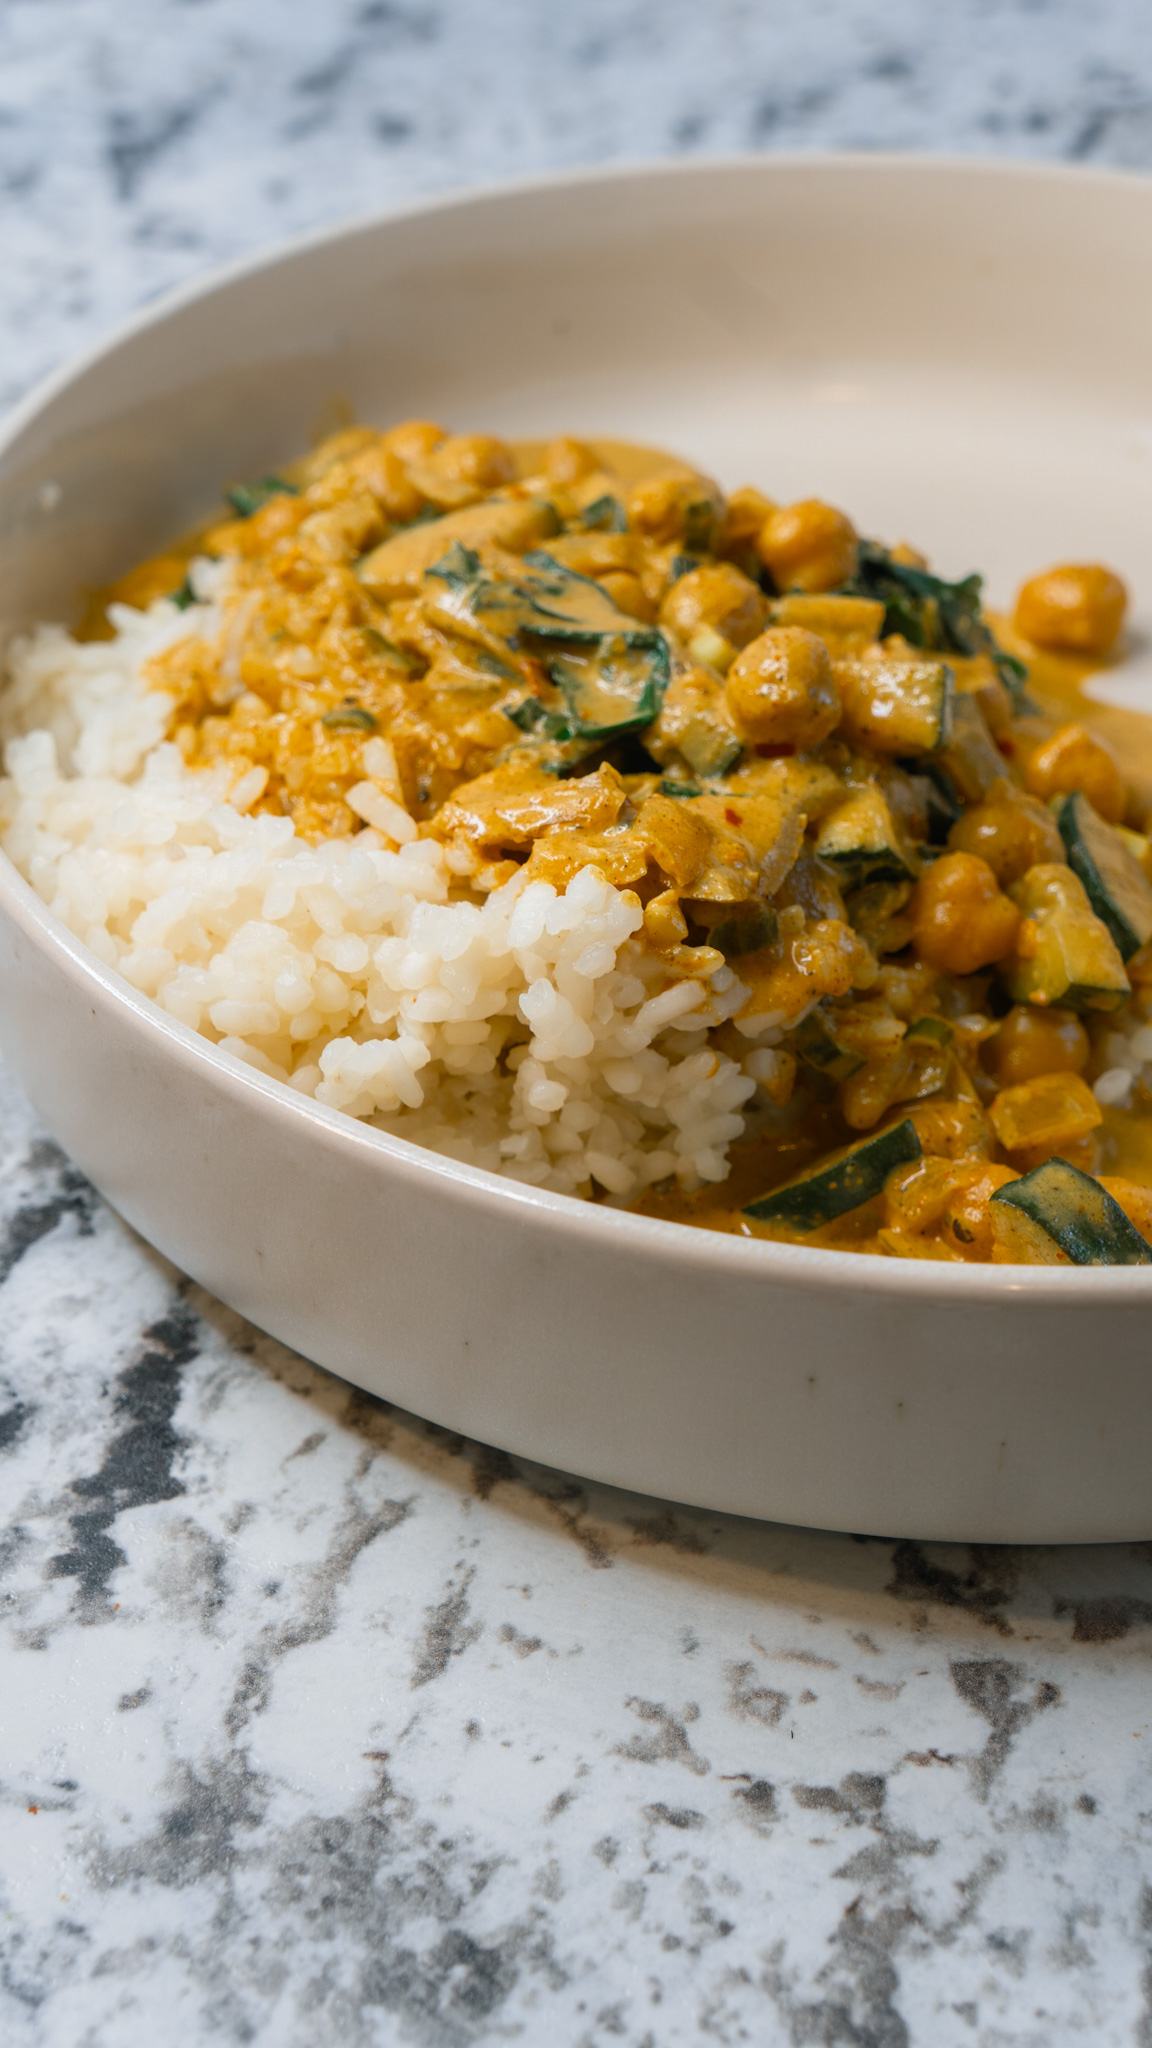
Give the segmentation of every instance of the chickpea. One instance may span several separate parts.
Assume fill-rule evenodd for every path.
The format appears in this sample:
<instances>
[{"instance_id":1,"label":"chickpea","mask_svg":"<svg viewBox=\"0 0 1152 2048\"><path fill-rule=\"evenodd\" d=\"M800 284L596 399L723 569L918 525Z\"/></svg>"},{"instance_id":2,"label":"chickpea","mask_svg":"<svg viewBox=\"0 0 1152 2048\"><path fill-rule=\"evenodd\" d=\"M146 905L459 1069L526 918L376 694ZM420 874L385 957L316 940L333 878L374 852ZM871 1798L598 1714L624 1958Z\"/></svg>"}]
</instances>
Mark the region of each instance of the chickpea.
<instances>
[{"instance_id":1,"label":"chickpea","mask_svg":"<svg viewBox=\"0 0 1152 2048\"><path fill-rule=\"evenodd\" d=\"M417 518L426 501L409 477L402 461L394 451L378 444L356 458L350 466L373 494L387 518L395 524L405 524Z\"/></svg>"},{"instance_id":2,"label":"chickpea","mask_svg":"<svg viewBox=\"0 0 1152 2048\"><path fill-rule=\"evenodd\" d=\"M383 538L384 526L376 499L365 487L361 486L347 492L337 504L310 514L298 529L299 543L306 554L320 562L348 562Z\"/></svg>"},{"instance_id":3,"label":"chickpea","mask_svg":"<svg viewBox=\"0 0 1152 2048\"><path fill-rule=\"evenodd\" d=\"M841 512L819 500L813 498L775 509L764 522L757 540L757 551L779 590L827 591L847 581L854 572L858 537L850 520Z\"/></svg>"},{"instance_id":4,"label":"chickpea","mask_svg":"<svg viewBox=\"0 0 1152 2048\"><path fill-rule=\"evenodd\" d=\"M340 430L326 437L296 469L297 480L305 486L313 485L335 466L345 463L370 448L378 445L380 437L374 429L363 427L353 427Z\"/></svg>"},{"instance_id":5,"label":"chickpea","mask_svg":"<svg viewBox=\"0 0 1152 2048\"><path fill-rule=\"evenodd\" d=\"M424 462L446 438L445 429L433 422L415 419L398 424L382 436L383 446L394 453L403 463Z\"/></svg>"},{"instance_id":6,"label":"chickpea","mask_svg":"<svg viewBox=\"0 0 1152 2048\"><path fill-rule=\"evenodd\" d=\"M768 614L767 603L757 586L731 563L721 562L689 571L674 583L661 604L660 620L675 629L689 645L700 627L712 627L732 648L742 648L764 630Z\"/></svg>"},{"instance_id":7,"label":"chickpea","mask_svg":"<svg viewBox=\"0 0 1152 2048\"><path fill-rule=\"evenodd\" d=\"M930 1101L912 1104L903 1112L913 1123L925 1154L959 1160L970 1155L986 1158L991 1148L992 1133L984 1113L976 1103L965 1101Z\"/></svg>"},{"instance_id":8,"label":"chickpea","mask_svg":"<svg viewBox=\"0 0 1152 2048\"><path fill-rule=\"evenodd\" d=\"M965 976L1004 958L1012 950L1020 920L1020 911L999 889L994 871L983 859L965 852L947 852L932 864L919 882L908 907L918 956L939 972Z\"/></svg>"},{"instance_id":9,"label":"chickpea","mask_svg":"<svg viewBox=\"0 0 1152 2048\"><path fill-rule=\"evenodd\" d=\"M738 726L751 741L800 748L814 747L834 730L840 716L840 701L825 644L815 635L797 626L765 630L739 653L729 669L725 686L728 704Z\"/></svg>"},{"instance_id":10,"label":"chickpea","mask_svg":"<svg viewBox=\"0 0 1152 2048\"><path fill-rule=\"evenodd\" d=\"M1123 819L1126 807L1126 788L1120 772L1109 751L1080 724L1071 724L1061 728L1032 754L1025 767L1025 783L1029 792L1044 800L1054 795L1077 791L1084 793L1102 817L1114 825Z\"/></svg>"},{"instance_id":11,"label":"chickpea","mask_svg":"<svg viewBox=\"0 0 1152 2048\"><path fill-rule=\"evenodd\" d=\"M629 571L615 570L604 574L598 579L602 588L608 593L619 610L645 623L651 623L655 618L655 608L649 600L638 577Z\"/></svg>"},{"instance_id":12,"label":"chickpea","mask_svg":"<svg viewBox=\"0 0 1152 2048\"><path fill-rule=\"evenodd\" d=\"M1017 632L1036 646L1062 653L1101 657L1110 651L1122 627L1128 596L1123 582L1104 566L1067 564L1054 568L1025 582L1018 594L1014 620Z\"/></svg>"},{"instance_id":13,"label":"chickpea","mask_svg":"<svg viewBox=\"0 0 1152 2048\"><path fill-rule=\"evenodd\" d=\"M1007 888L1035 864L1061 862L1065 857L1062 839L1052 814L1039 802L1003 779L995 784L986 799L965 812L949 832L949 848L979 856L991 868L1001 886Z\"/></svg>"},{"instance_id":14,"label":"chickpea","mask_svg":"<svg viewBox=\"0 0 1152 2048\"><path fill-rule=\"evenodd\" d=\"M551 483L562 486L575 484L601 467L594 451L585 444L571 437L561 436L550 442L544 452L544 470Z\"/></svg>"},{"instance_id":15,"label":"chickpea","mask_svg":"<svg viewBox=\"0 0 1152 2048\"><path fill-rule=\"evenodd\" d=\"M674 471L659 474L641 481L628 493L627 506L630 528L659 545L667 545L690 539L695 550L704 551L711 548L720 514L720 496L715 484L694 472Z\"/></svg>"},{"instance_id":16,"label":"chickpea","mask_svg":"<svg viewBox=\"0 0 1152 2048\"><path fill-rule=\"evenodd\" d=\"M944 1211L942 1235L964 1259L980 1262L990 1262L993 1250L992 1222L989 1201L996 1190L1019 1177L1011 1167L993 1163L981 1163L978 1171L967 1177L964 1185L955 1190Z\"/></svg>"},{"instance_id":17,"label":"chickpea","mask_svg":"<svg viewBox=\"0 0 1152 2048\"><path fill-rule=\"evenodd\" d=\"M451 436L440 443L429 460L429 466L447 478L486 491L516 481L516 461L506 443L493 436L481 434Z\"/></svg>"},{"instance_id":18,"label":"chickpea","mask_svg":"<svg viewBox=\"0 0 1152 2048\"><path fill-rule=\"evenodd\" d=\"M1026 1004L1016 1004L1006 1016L995 1035L982 1048L982 1061L1001 1089L1054 1072L1082 1073L1091 1051L1089 1038L1080 1020L1071 1012L1055 1008L1039 1010Z\"/></svg>"},{"instance_id":19,"label":"chickpea","mask_svg":"<svg viewBox=\"0 0 1152 2048\"><path fill-rule=\"evenodd\" d=\"M743 549L749 544L754 544L767 519L777 509L774 503L754 487L746 486L735 491L727 501L720 544L721 551L727 554Z\"/></svg>"}]
</instances>

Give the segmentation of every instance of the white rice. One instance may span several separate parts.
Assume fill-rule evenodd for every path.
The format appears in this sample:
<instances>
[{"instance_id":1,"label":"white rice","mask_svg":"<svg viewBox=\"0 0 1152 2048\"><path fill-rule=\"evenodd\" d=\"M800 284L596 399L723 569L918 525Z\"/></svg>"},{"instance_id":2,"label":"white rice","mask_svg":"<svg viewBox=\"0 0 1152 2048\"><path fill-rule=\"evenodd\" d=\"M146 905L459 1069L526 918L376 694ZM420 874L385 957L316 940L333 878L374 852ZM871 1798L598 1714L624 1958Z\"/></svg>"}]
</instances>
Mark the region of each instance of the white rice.
<instances>
[{"instance_id":1,"label":"white rice","mask_svg":"<svg viewBox=\"0 0 1152 2048\"><path fill-rule=\"evenodd\" d=\"M322 1103L450 1156L544 1188L623 1201L672 1174L687 1188L721 1180L766 1054L752 1049L741 1065L709 1045L706 1030L737 1013L749 993L726 966L705 982L676 980L634 939L642 920L636 899L585 868L562 893L521 873L484 899L451 874L438 842L407 837L396 805L397 837L387 838L389 811L356 837L309 846L287 818L243 815L264 787L261 771L191 770L165 737L173 701L145 688L143 664L186 634L219 639L227 571L202 562L192 572L200 603L183 613L165 599L143 612L112 606L113 640L80 645L59 627L43 626L13 648L0 719L6 777L0 784L0 844L62 922L136 989L235 1057Z\"/></svg>"}]
</instances>

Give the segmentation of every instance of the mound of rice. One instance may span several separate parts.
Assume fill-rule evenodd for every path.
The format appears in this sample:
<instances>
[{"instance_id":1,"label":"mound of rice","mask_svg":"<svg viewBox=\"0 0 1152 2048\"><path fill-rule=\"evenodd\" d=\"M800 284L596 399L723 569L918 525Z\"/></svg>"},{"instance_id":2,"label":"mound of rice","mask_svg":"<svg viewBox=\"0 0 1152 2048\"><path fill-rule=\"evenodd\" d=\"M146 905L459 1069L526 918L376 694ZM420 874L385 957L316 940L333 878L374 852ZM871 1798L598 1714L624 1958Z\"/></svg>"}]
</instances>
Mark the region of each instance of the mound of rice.
<instances>
[{"instance_id":1,"label":"mound of rice","mask_svg":"<svg viewBox=\"0 0 1152 2048\"><path fill-rule=\"evenodd\" d=\"M713 1049L706 1033L740 1009L748 992L726 966L705 982L675 979L634 939L643 922L637 899L586 868L562 893L521 873L486 898L473 895L449 870L438 842L366 829L354 838L309 845L286 817L244 814L260 793L262 773L188 768L177 746L164 742L173 702L146 687L144 664L184 634L219 634L223 567L201 562L192 571L199 602L183 613L165 599L143 612L111 606L112 640L81 645L59 627L42 627L13 649L3 707L6 779L0 783L0 843L56 916L126 981L230 1054L317 1101L457 1159L545 1188L624 1201L671 1174L686 1188L726 1176L728 1144L740 1134L763 1048L739 1063Z\"/></svg>"}]
</instances>

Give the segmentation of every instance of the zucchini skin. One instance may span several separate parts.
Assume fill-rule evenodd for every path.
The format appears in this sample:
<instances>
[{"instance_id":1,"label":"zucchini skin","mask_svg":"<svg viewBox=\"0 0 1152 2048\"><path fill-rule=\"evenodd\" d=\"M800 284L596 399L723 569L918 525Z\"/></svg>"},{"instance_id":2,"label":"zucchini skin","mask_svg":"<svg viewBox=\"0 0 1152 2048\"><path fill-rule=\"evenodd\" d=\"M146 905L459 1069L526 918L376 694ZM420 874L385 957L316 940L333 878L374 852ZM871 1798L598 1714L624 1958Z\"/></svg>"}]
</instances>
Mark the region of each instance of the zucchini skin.
<instances>
[{"instance_id":1,"label":"zucchini skin","mask_svg":"<svg viewBox=\"0 0 1152 2048\"><path fill-rule=\"evenodd\" d=\"M834 672L842 703L842 729L850 743L898 757L917 757L946 748L952 739L955 686L953 672L946 664L927 660L905 661L874 661L846 656L834 662Z\"/></svg>"},{"instance_id":2,"label":"zucchini skin","mask_svg":"<svg viewBox=\"0 0 1152 2048\"><path fill-rule=\"evenodd\" d=\"M1018 954L1002 964L1001 975L1014 1002L1034 1002L1105 1011L1119 1007L1130 992L1130 982L1110 931L1092 909L1083 883L1070 867L1058 862L1034 865L1008 893L1036 930L1035 950L1025 959Z\"/></svg>"},{"instance_id":3,"label":"zucchini skin","mask_svg":"<svg viewBox=\"0 0 1152 2048\"><path fill-rule=\"evenodd\" d=\"M815 844L816 854L834 867L843 887L852 888L870 880L914 880L918 866L914 853L906 846L881 789L875 783L865 783L851 790L825 818Z\"/></svg>"},{"instance_id":4,"label":"zucchini skin","mask_svg":"<svg viewBox=\"0 0 1152 2048\"><path fill-rule=\"evenodd\" d=\"M911 1120L907 1119L851 1148L846 1154L803 1178L747 1204L743 1213L754 1220L782 1223L799 1230L813 1230L859 1206L881 1192L890 1173L900 1165L913 1162L921 1156L921 1141Z\"/></svg>"},{"instance_id":5,"label":"zucchini skin","mask_svg":"<svg viewBox=\"0 0 1152 2048\"><path fill-rule=\"evenodd\" d=\"M973 694L961 691L954 694L951 711L951 735L937 758L963 806L980 802L1004 774L1005 763L995 744L980 706Z\"/></svg>"},{"instance_id":6,"label":"zucchini skin","mask_svg":"<svg viewBox=\"0 0 1152 2048\"><path fill-rule=\"evenodd\" d=\"M1066 848L1069 864L1083 883L1093 911L1107 927L1123 960L1128 961L1152 936L1152 887L1118 833L1101 817L1082 793L1074 792L1065 797L1057 813L1057 823Z\"/></svg>"},{"instance_id":7,"label":"zucchini skin","mask_svg":"<svg viewBox=\"0 0 1152 2048\"><path fill-rule=\"evenodd\" d=\"M990 1202L1018 1211L1075 1265L1127 1265L1152 1264L1152 1246L1141 1236L1114 1198L1096 1180L1057 1156L994 1192Z\"/></svg>"}]
</instances>

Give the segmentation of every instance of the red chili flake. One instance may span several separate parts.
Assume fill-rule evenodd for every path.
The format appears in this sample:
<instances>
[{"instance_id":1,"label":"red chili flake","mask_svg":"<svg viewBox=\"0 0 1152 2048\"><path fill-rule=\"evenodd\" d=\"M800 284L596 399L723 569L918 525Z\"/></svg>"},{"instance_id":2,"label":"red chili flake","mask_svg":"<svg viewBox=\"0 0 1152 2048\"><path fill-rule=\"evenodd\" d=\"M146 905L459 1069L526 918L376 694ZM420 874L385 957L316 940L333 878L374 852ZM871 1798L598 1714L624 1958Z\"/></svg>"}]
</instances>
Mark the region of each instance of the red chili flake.
<instances>
[{"instance_id":1,"label":"red chili flake","mask_svg":"<svg viewBox=\"0 0 1152 2048\"><path fill-rule=\"evenodd\" d=\"M739 827L742 823L742 815L730 806L726 806L724 813L725 821L734 827Z\"/></svg>"},{"instance_id":2,"label":"red chili flake","mask_svg":"<svg viewBox=\"0 0 1152 2048\"><path fill-rule=\"evenodd\" d=\"M754 750L758 758L771 759L792 757L796 752L796 747L794 743L756 743Z\"/></svg>"},{"instance_id":3,"label":"red chili flake","mask_svg":"<svg viewBox=\"0 0 1152 2048\"><path fill-rule=\"evenodd\" d=\"M1000 751L1008 758L1013 757L1017 751L1014 740L1008 734L997 737L996 743Z\"/></svg>"},{"instance_id":4,"label":"red chili flake","mask_svg":"<svg viewBox=\"0 0 1152 2048\"><path fill-rule=\"evenodd\" d=\"M29 1813L34 1815L38 1813L38 1805L30 1804L27 1809Z\"/></svg>"}]
</instances>

